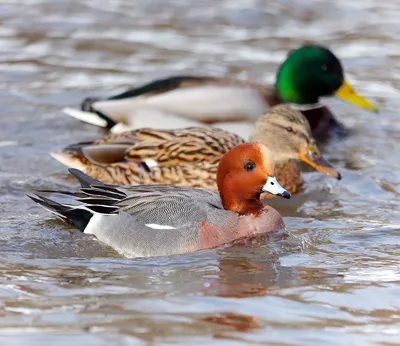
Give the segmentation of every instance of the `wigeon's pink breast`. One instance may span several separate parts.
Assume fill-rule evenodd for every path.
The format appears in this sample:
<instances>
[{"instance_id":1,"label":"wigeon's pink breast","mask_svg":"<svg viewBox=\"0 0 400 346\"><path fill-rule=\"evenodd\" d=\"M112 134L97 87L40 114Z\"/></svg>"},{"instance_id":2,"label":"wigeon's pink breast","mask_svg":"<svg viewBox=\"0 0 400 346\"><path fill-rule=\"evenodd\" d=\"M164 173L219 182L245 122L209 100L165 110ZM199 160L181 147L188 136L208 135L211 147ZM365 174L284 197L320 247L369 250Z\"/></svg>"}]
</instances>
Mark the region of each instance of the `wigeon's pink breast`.
<instances>
[{"instance_id":1,"label":"wigeon's pink breast","mask_svg":"<svg viewBox=\"0 0 400 346\"><path fill-rule=\"evenodd\" d=\"M255 236L271 232L276 232L284 230L284 223L282 217L276 210L269 206L265 206L259 215L244 215L239 217L234 213L229 214L221 225L217 225L211 224L204 220L200 224L198 239L198 246L197 250L217 247L223 244L229 243L239 239L251 238Z\"/></svg>"}]
</instances>

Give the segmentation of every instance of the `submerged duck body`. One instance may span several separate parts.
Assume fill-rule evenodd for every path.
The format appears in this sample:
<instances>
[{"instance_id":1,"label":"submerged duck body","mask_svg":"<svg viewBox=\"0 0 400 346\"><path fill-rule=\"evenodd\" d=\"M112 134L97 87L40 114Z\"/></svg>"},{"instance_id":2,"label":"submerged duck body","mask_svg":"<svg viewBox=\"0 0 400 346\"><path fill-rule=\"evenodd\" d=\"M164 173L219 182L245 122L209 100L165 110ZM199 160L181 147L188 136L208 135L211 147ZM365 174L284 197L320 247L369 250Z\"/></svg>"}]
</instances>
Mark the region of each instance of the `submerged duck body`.
<instances>
[{"instance_id":1,"label":"submerged duck body","mask_svg":"<svg viewBox=\"0 0 400 346\"><path fill-rule=\"evenodd\" d=\"M88 175L105 183L122 185L133 184L164 184L217 189L216 175L218 164L224 154L239 144L244 143L244 139L234 134L218 128L201 127L173 130L142 129L109 136L94 142L80 143L69 146L60 153L52 153L53 157L69 167L80 169ZM325 159L321 156L312 136L310 126L303 115L286 105L279 105L268 110L255 124L251 134L251 140L266 145L275 155L275 174L280 184L291 193L297 192L302 185L301 172L295 160L302 160L321 172L336 178L341 177ZM262 195L266 198L271 195Z\"/></svg>"},{"instance_id":2,"label":"submerged duck body","mask_svg":"<svg viewBox=\"0 0 400 346\"><path fill-rule=\"evenodd\" d=\"M86 233L95 235L99 240L112 247L121 254L127 257L142 257L181 254L214 247L242 239L252 238L258 235L281 230L284 226L283 221L278 212L271 207L262 204L259 199L261 193L265 192L289 198L290 194L279 185L274 176L274 166L271 152L262 144L246 143L235 147L224 156L219 165L217 178L220 194L208 190L162 185L143 185L128 187L120 187L105 185L74 169L70 170L83 186L77 193L53 192L75 196L75 204L62 204L38 194L29 197L65 221Z\"/></svg>"},{"instance_id":3,"label":"submerged duck body","mask_svg":"<svg viewBox=\"0 0 400 346\"><path fill-rule=\"evenodd\" d=\"M224 78L192 76L178 76L157 80L105 99L88 98L82 104L81 110L65 109L66 113L84 121L100 126L111 128L113 132L144 127L155 127L167 129L217 123L221 128L237 121L253 122L269 107L282 103L288 103L302 112L309 121L313 135L317 140L326 138L330 132L345 133L345 127L337 121L329 109L318 102L321 96L334 96L365 109L376 111L376 107L355 93L345 80L341 63L333 53L324 47L310 45L291 51L278 70L275 85L268 87L253 83Z\"/></svg>"}]
</instances>

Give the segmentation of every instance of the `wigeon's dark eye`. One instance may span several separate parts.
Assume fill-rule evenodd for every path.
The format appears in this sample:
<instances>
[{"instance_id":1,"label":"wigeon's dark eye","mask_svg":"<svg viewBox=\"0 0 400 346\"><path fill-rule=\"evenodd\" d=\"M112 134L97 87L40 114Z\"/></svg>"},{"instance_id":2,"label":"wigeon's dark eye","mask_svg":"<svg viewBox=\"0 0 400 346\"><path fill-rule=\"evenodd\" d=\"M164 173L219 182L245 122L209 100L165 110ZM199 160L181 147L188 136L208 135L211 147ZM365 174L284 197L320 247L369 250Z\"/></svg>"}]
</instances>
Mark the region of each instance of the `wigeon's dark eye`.
<instances>
[{"instance_id":1,"label":"wigeon's dark eye","mask_svg":"<svg viewBox=\"0 0 400 346\"><path fill-rule=\"evenodd\" d=\"M295 129L294 131L293 128L291 126L287 126L289 127L286 127L286 130L291 133L296 133Z\"/></svg>"},{"instance_id":2,"label":"wigeon's dark eye","mask_svg":"<svg viewBox=\"0 0 400 346\"><path fill-rule=\"evenodd\" d=\"M247 172L251 172L255 170L256 164L252 161L247 161L243 164L243 167Z\"/></svg>"}]
</instances>

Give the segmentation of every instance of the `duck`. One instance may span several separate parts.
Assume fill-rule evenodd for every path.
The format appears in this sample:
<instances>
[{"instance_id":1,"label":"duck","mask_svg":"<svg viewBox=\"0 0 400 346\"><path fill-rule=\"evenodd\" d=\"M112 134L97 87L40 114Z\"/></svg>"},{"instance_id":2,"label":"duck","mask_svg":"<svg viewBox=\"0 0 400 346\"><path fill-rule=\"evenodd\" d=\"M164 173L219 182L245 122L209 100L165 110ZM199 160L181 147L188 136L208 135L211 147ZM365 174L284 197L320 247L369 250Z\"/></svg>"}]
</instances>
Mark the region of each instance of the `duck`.
<instances>
[{"instance_id":1,"label":"duck","mask_svg":"<svg viewBox=\"0 0 400 346\"><path fill-rule=\"evenodd\" d=\"M81 105L81 109L64 108L65 113L82 121L110 129L114 133L156 125L164 129L206 126L216 124L221 128L238 122L243 126L234 126L234 130L241 129L239 134L248 140L249 133L248 122L252 123L269 107L282 103L287 103L304 114L310 124L313 136L318 141L327 139L333 135L346 135L347 131L343 124L338 121L329 109L320 102L320 98L334 96L353 105L370 111L377 112L376 106L357 94L345 79L341 62L328 48L318 45L304 45L289 52L285 60L280 66L276 74L276 80L274 86L266 86L248 81L208 76L189 76L181 75L158 79L106 98L86 98Z\"/></svg>"},{"instance_id":2,"label":"duck","mask_svg":"<svg viewBox=\"0 0 400 346\"><path fill-rule=\"evenodd\" d=\"M110 135L102 139L69 145L60 152L51 153L52 157L68 167L81 170L86 174L107 184L125 185L136 184L163 184L205 188L217 191L217 182L215 178L219 162L224 155L235 146L246 142L243 138L222 129L207 127L168 130L162 130L147 128ZM251 141L264 144L274 153L276 177L281 185L292 194L299 191L303 183L299 166L295 160L303 161L318 171L340 180L340 173L336 171L328 161L323 158L312 135L310 126L304 115L287 105L281 104L267 110L252 127ZM263 195L263 199L272 197L270 195Z\"/></svg>"},{"instance_id":3,"label":"duck","mask_svg":"<svg viewBox=\"0 0 400 346\"><path fill-rule=\"evenodd\" d=\"M43 190L27 196L65 222L85 233L94 235L100 241L111 247L121 255L131 258L175 255L213 248L229 243L253 238L273 232L285 231L282 217L276 210L260 201L260 193L270 193L287 199L291 196L278 182L275 177L273 154L267 147L259 143L243 143L236 146L224 155L219 164L216 177L219 193L209 190L167 185L112 186L104 184L75 169L69 170L82 186L76 192ZM45 193L57 194L67 196L74 200L73 204L62 203L44 196Z\"/></svg>"}]
</instances>

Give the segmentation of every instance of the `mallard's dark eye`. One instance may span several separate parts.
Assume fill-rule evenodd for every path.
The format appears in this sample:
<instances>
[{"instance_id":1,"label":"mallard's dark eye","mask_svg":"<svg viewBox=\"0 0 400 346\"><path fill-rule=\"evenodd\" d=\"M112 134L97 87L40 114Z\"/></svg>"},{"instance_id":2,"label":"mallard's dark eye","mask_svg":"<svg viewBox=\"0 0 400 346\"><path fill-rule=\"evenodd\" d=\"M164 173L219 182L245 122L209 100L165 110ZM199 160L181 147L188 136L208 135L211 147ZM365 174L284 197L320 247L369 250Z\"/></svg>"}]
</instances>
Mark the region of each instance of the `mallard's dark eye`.
<instances>
[{"instance_id":1,"label":"mallard's dark eye","mask_svg":"<svg viewBox=\"0 0 400 346\"><path fill-rule=\"evenodd\" d=\"M325 64L324 63L321 67L322 70L324 71L328 71L328 66Z\"/></svg>"},{"instance_id":2,"label":"mallard's dark eye","mask_svg":"<svg viewBox=\"0 0 400 346\"><path fill-rule=\"evenodd\" d=\"M252 161L246 161L243 165L243 167L246 171L251 172L255 170L256 164Z\"/></svg>"},{"instance_id":3,"label":"mallard's dark eye","mask_svg":"<svg viewBox=\"0 0 400 346\"><path fill-rule=\"evenodd\" d=\"M287 131L292 133L296 133L296 131L290 126L286 127L286 129Z\"/></svg>"}]
</instances>

